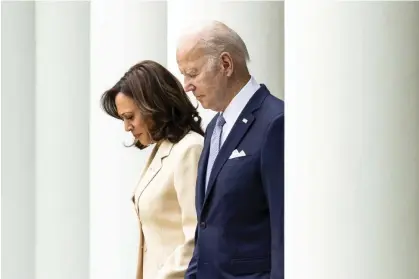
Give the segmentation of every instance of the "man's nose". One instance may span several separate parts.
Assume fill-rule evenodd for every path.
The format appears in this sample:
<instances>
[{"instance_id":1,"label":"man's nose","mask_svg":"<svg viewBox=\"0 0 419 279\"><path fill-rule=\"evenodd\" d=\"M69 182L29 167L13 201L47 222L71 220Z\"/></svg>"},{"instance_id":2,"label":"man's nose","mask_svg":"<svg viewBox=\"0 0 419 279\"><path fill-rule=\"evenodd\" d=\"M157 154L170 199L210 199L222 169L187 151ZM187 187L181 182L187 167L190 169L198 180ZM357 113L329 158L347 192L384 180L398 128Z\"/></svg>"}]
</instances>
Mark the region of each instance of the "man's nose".
<instances>
[{"instance_id":1,"label":"man's nose","mask_svg":"<svg viewBox=\"0 0 419 279\"><path fill-rule=\"evenodd\" d=\"M193 90L195 90L195 86L194 86L190 83L189 82L185 82L184 84L184 88L185 92L195 91Z\"/></svg>"}]
</instances>

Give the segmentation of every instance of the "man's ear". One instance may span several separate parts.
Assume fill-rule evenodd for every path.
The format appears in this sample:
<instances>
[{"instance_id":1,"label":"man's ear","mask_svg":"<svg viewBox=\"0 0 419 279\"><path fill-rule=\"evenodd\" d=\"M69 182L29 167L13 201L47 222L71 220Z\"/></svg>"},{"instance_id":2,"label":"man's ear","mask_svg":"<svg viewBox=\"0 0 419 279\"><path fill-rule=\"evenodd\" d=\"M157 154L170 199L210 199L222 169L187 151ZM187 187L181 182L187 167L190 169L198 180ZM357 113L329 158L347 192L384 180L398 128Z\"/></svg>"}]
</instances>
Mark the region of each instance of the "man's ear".
<instances>
[{"instance_id":1,"label":"man's ear","mask_svg":"<svg viewBox=\"0 0 419 279\"><path fill-rule=\"evenodd\" d=\"M224 72L225 72L228 77L231 77L233 73L234 67L233 61L231 55L227 52L222 52L220 56L221 58L222 68Z\"/></svg>"}]
</instances>

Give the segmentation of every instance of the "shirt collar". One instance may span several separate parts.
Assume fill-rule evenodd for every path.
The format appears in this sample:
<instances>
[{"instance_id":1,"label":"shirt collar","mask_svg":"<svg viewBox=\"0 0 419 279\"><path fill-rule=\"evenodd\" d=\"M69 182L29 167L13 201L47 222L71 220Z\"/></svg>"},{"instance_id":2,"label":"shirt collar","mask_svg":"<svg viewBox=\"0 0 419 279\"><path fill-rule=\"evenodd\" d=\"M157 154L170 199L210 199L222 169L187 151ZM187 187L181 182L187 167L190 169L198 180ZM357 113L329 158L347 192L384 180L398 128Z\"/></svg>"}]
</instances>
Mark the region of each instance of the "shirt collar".
<instances>
[{"instance_id":1,"label":"shirt collar","mask_svg":"<svg viewBox=\"0 0 419 279\"><path fill-rule=\"evenodd\" d=\"M242 111L255 92L259 89L260 86L252 75L249 80L245 86L235 96L227 107L222 114L226 122L230 126L234 124Z\"/></svg>"}]
</instances>

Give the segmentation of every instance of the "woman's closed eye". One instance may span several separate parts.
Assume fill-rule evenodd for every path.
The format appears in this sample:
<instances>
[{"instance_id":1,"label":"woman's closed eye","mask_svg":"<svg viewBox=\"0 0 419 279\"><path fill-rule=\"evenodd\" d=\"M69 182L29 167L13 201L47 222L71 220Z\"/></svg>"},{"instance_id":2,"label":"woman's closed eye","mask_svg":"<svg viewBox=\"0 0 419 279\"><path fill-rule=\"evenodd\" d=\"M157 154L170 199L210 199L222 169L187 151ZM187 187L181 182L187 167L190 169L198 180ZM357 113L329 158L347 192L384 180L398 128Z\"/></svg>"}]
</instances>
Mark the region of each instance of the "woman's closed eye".
<instances>
[{"instance_id":1,"label":"woman's closed eye","mask_svg":"<svg viewBox=\"0 0 419 279\"><path fill-rule=\"evenodd\" d=\"M120 116L122 120L132 120L133 119L133 115L129 114L123 114Z\"/></svg>"}]
</instances>

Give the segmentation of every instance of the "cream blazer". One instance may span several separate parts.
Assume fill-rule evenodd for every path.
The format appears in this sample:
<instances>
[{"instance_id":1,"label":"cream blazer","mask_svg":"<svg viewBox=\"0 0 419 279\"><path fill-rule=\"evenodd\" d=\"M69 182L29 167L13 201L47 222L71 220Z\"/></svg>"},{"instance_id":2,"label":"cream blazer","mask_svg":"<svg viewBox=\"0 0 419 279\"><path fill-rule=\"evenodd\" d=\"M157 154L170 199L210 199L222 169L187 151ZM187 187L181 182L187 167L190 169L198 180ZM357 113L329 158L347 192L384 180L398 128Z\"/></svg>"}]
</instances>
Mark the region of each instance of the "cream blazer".
<instances>
[{"instance_id":1,"label":"cream blazer","mask_svg":"<svg viewBox=\"0 0 419 279\"><path fill-rule=\"evenodd\" d=\"M166 140L155 146L142 172L141 177L133 196L134 206L138 217L140 237L138 258L137 279L183 279L194 249L194 237L196 225L195 193L198 163L203 146L203 137L196 132L190 132L177 143L173 144Z\"/></svg>"}]
</instances>

